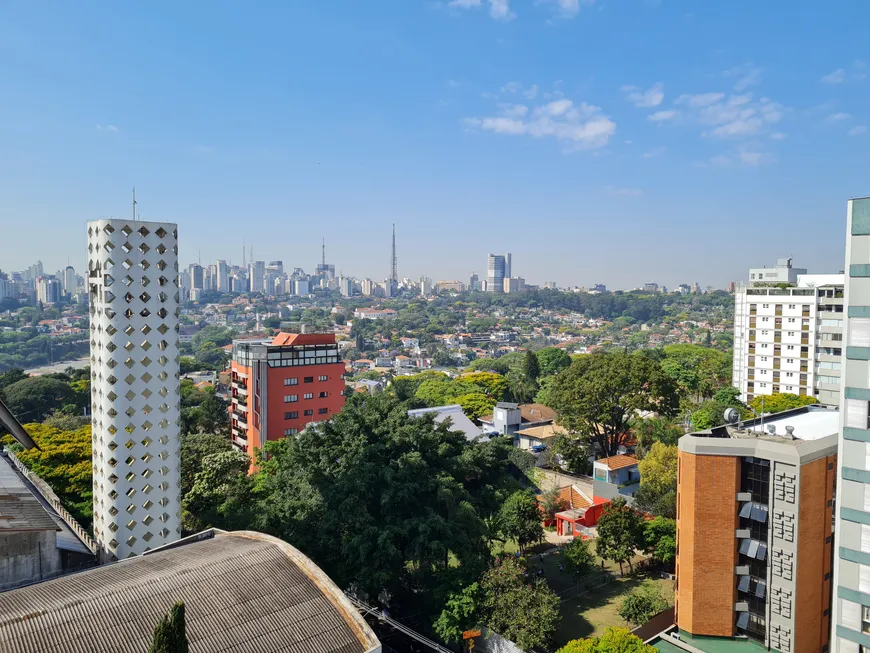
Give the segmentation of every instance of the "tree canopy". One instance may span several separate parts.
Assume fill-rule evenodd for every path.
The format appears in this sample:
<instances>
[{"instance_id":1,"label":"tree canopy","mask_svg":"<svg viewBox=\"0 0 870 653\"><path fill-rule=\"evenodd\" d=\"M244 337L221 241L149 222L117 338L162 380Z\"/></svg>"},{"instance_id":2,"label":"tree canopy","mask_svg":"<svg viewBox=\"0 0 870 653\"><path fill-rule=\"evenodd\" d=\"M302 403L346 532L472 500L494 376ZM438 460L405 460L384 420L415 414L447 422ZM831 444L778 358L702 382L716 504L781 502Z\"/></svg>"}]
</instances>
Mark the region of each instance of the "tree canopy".
<instances>
[{"instance_id":1,"label":"tree canopy","mask_svg":"<svg viewBox=\"0 0 870 653\"><path fill-rule=\"evenodd\" d=\"M637 549L643 548L644 544L643 533L644 523L641 515L627 505L624 498L618 497L605 506L597 526L598 534L596 541L597 553L601 558L619 563L621 571L624 563L628 563L631 569L632 561Z\"/></svg>"},{"instance_id":2,"label":"tree canopy","mask_svg":"<svg viewBox=\"0 0 870 653\"><path fill-rule=\"evenodd\" d=\"M616 455L620 444L629 431L637 411L654 411L665 416L673 415L678 410L679 400L673 380L665 374L654 360L642 355L614 352L592 354L575 359L570 366L558 374L550 392L550 405L559 412L559 423L575 435L595 443L603 455Z\"/></svg>"},{"instance_id":3,"label":"tree canopy","mask_svg":"<svg viewBox=\"0 0 870 653\"><path fill-rule=\"evenodd\" d=\"M149 649L149 653L188 653L189 648L186 633L185 608L183 602L177 602L161 620L155 628L152 643Z\"/></svg>"},{"instance_id":4,"label":"tree canopy","mask_svg":"<svg viewBox=\"0 0 870 653\"><path fill-rule=\"evenodd\" d=\"M603 636L578 640L573 640L556 652L559 653L656 653L656 649L651 645L646 644L638 637L625 628L618 628L608 627Z\"/></svg>"},{"instance_id":5,"label":"tree canopy","mask_svg":"<svg viewBox=\"0 0 870 653\"><path fill-rule=\"evenodd\" d=\"M818 403L817 398L807 395L798 395L786 393L776 393L769 395L759 395L755 397L750 401L749 406L757 415L776 413Z\"/></svg>"},{"instance_id":6,"label":"tree canopy","mask_svg":"<svg viewBox=\"0 0 870 653\"><path fill-rule=\"evenodd\" d=\"M499 528L504 536L517 541L521 551L531 544L539 542L543 539L543 528L541 523L543 515L533 492L529 490L520 490L511 494L503 504L499 513Z\"/></svg>"}]
</instances>

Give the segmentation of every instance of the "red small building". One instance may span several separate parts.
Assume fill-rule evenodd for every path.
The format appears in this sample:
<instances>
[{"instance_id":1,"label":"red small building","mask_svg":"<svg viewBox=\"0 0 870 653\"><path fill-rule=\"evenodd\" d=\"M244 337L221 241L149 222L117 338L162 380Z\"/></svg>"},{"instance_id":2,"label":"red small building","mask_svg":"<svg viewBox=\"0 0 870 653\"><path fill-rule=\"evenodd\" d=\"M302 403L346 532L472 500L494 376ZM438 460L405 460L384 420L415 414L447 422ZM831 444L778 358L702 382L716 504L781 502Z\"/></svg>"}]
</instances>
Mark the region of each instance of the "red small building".
<instances>
[{"instance_id":1,"label":"red small building","mask_svg":"<svg viewBox=\"0 0 870 653\"><path fill-rule=\"evenodd\" d=\"M599 497L592 497L575 485L571 485L560 488L560 498L569 507L555 515L556 534L564 536L575 536L578 531L578 526L587 527L592 527L596 525L604 507L610 501Z\"/></svg>"},{"instance_id":2,"label":"red small building","mask_svg":"<svg viewBox=\"0 0 870 653\"><path fill-rule=\"evenodd\" d=\"M339 356L334 334L319 333L303 334L280 333L272 340L234 340L231 373L232 401L230 411L233 444L253 458L255 450L260 449L270 440L275 440L298 433L309 423L326 420L344 407L345 367Z\"/></svg>"}]
</instances>

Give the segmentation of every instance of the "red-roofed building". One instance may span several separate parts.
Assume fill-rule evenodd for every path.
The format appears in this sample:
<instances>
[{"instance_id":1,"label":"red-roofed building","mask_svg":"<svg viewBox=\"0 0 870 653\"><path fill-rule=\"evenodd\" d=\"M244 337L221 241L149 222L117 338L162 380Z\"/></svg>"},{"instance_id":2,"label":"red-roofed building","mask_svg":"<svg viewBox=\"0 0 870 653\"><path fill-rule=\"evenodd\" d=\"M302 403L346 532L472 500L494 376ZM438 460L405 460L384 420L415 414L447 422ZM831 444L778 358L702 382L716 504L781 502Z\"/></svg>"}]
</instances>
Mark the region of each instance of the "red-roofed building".
<instances>
[{"instance_id":1,"label":"red-roofed building","mask_svg":"<svg viewBox=\"0 0 870 653\"><path fill-rule=\"evenodd\" d=\"M567 508L555 514L556 533L561 536L574 536L581 532L581 527L588 528L595 526L605 506L610 502L606 499L591 496L576 485L571 485L560 488L560 499ZM538 497L539 501L544 500L542 495Z\"/></svg>"},{"instance_id":2,"label":"red-roofed building","mask_svg":"<svg viewBox=\"0 0 870 653\"><path fill-rule=\"evenodd\" d=\"M232 403L230 408L233 444L253 457L254 451L262 448L267 441L297 434L310 422L324 421L341 410L345 402L344 391L345 364L340 359L334 334L302 334L280 333L271 340L236 340L233 344L231 387Z\"/></svg>"}]
</instances>

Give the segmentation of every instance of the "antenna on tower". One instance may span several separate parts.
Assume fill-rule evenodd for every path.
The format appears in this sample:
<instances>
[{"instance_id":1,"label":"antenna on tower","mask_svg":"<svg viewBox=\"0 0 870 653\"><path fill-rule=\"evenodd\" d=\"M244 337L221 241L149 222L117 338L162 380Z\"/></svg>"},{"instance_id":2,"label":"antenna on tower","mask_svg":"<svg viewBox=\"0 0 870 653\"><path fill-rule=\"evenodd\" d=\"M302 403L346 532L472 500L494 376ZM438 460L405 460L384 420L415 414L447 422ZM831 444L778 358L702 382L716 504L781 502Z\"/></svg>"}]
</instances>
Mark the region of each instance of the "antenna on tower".
<instances>
[{"instance_id":1,"label":"antenna on tower","mask_svg":"<svg viewBox=\"0 0 870 653\"><path fill-rule=\"evenodd\" d=\"M246 259L245 261L246 253L246 248L244 242L244 238L243 241L243 253L242 266L245 267L246 265Z\"/></svg>"},{"instance_id":2,"label":"antenna on tower","mask_svg":"<svg viewBox=\"0 0 870 653\"><path fill-rule=\"evenodd\" d=\"M325 249L325 236L322 240L322 266L325 271L326 264Z\"/></svg>"},{"instance_id":3,"label":"antenna on tower","mask_svg":"<svg viewBox=\"0 0 870 653\"><path fill-rule=\"evenodd\" d=\"M133 220L136 221L137 219L137 205L135 187L133 187L132 194L132 202L133 216Z\"/></svg>"}]
</instances>

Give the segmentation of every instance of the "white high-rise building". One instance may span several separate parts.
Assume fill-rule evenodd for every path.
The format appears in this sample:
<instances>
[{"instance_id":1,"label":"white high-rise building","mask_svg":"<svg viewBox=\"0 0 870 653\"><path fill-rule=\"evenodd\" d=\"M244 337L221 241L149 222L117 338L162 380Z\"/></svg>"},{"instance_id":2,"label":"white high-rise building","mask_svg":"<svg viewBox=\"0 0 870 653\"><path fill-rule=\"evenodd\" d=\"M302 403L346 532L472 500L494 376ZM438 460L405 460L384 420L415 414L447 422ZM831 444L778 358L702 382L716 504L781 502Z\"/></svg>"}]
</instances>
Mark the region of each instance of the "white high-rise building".
<instances>
[{"instance_id":1,"label":"white high-rise building","mask_svg":"<svg viewBox=\"0 0 870 653\"><path fill-rule=\"evenodd\" d=\"M250 292L264 292L264 288L266 268L264 261L256 261L249 264L249 278Z\"/></svg>"},{"instance_id":2,"label":"white high-rise building","mask_svg":"<svg viewBox=\"0 0 870 653\"><path fill-rule=\"evenodd\" d=\"M91 319L91 366L94 532L104 557L123 559L176 540L181 537L179 467L180 462L179 295L177 228L175 224L111 219L88 222L88 285Z\"/></svg>"},{"instance_id":3,"label":"white high-rise building","mask_svg":"<svg viewBox=\"0 0 870 653\"><path fill-rule=\"evenodd\" d=\"M488 273L486 290L488 292L503 293L504 281L506 275L506 256L490 254L488 258Z\"/></svg>"},{"instance_id":4,"label":"white high-rise building","mask_svg":"<svg viewBox=\"0 0 870 653\"><path fill-rule=\"evenodd\" d=\"M64 271L63 279L64 291L70 298L76 294L78 284L77 281L77 277L74 268L71 266L67 266Z\"/></svg>"},{"instance_id":5,"label":"white high-rise building","mask_svg":"<svg viewBox=\"0 0 870 653\"><path fill-rule=\"evenodd\" d=\"M60 282L55 277L39 276L36 281L37 300L45 304L53 304L60 301L62 290Z\"/></svg>"},{"instance_id":6,"label":"white high-rise building","mask_svg":"<svg viewBox=\"0 0 870 653\"><path fill-rule=\"evenodd\" d=\"M230 274L230 266L223 260L218 260L216 267L216 291L223 293L227 293L231 291Z\"/></svg>"},{"instance_id":7,"label":"white high-rise building","mask_svg":"<svg viewBox=\"0 0 870 653\"><path fill-rule=\"evenodd\" d=\"M433 294L434 289L434 285L431 279L427 277L420 277L419 283L421 296L428 296Z\"/></svg>"},{"instance_id":8,"label":"white high-rise building","mask_svg":"<svg viewBox=\"0 0 870 653\"><path fill-rule=\"evenodd\" d=\"M778 393L814 396L821 403L832 406L839 406L844 309L843 288L844 274L799 274L787 288L788 281L766 282L751 281L735 288L733 384L740 392L741 399L747 403L757 396Z\"/></svg>"},{"instance_id":9,"label":"white high-rise building","mask_svg":"<svg viewBox=\"0 0 870 653\"><path fill-rule=\"evenodd\" d=\"M870 198L849 200L847 209L845 302L846 308L844 330L845 346L842 399L840 409L840 424L841 430L836 478L830 481L836 485L835 532L832 591L831 641L830 652L835 653L857 653L870 650L870 409L870 283Z\"/></svg>"}]
</instances>

